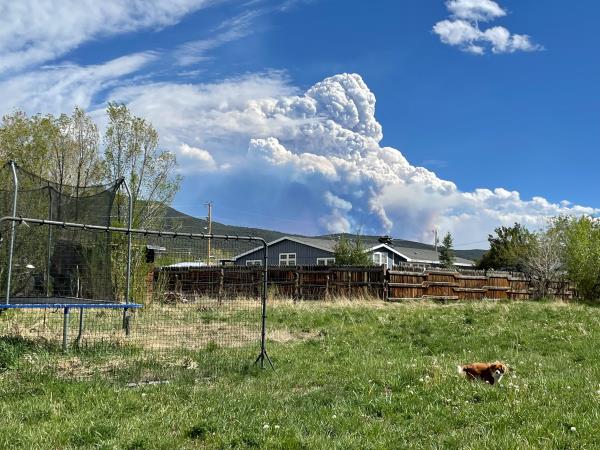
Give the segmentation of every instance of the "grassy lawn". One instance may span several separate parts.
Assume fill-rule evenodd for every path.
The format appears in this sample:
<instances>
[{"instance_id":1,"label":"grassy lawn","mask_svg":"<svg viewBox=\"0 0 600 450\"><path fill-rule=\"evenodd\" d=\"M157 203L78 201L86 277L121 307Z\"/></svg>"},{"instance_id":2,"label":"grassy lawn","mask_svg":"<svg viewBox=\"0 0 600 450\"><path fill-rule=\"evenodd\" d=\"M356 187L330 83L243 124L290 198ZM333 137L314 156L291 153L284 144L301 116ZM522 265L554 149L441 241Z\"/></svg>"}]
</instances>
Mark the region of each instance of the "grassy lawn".
<instances>
[{"instance_id":1,"label":"grassy lawn","mask_svg":"<svg viewBox=\"0 0 600 450\"><path fill-rule=\"evenodd\" d=\"M381 303L303 303L273 302L269 316L270 327L276 331L268 348L277 369L260 371L251 365L255 349L236 348L250 359L213 377L202 367L208 359L226 362L231 355L210 347L163 353L154 361L139 359L142 353L130 348L96 347L64 357L55 346L41 346L26 339L0 340L0 448L332 448L591 448L599 446L600 412L600 364L596 353L600 338L600 309L588 305L539 302L501 303L484 302L441 305L430 303L385 304ZM456 365L463 362L502 360L512 369L499 386L471 383L457 376ZM112 360L112 371L86 371L86 367L98 367ZM143 383L151 378L164 383ZM278 332L291 338L278 339Z\"/></svg>"}]
</instances>

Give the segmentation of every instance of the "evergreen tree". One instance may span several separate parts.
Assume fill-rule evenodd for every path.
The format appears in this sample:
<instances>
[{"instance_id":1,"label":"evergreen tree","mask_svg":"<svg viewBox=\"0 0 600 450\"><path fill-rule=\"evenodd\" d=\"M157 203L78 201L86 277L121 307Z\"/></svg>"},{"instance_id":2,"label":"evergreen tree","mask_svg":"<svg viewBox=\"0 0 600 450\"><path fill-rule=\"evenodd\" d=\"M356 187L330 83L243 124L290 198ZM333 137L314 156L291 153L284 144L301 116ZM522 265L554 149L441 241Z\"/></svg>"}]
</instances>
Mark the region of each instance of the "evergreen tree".
<instances>
[{"instance_id":1,"label":"evergreen tree","mask_svg":"<svg viewBox=\"0 0 600 450\"><path fill-rule=\"evenodd\" d=\"M339 238L334 247L334 254L336 265L345 266L371 266L372 262L370 254L366 253L366 249L359 234L357 234L353 240L348 239L346 235L342 234Z\"/></svg>"},{"instance_id":2,"label":"evergreen tree","mask_svg":"<svg viewBox=\"0 0 600 450\"><path fill-rule=\"evenodd\" d=\"M525 267L525 262L527 255L531 254L533 246L535 245L535 236L525 227L517 223L510 227L501 226L495 229L495 236L489 235L488 239L490 246L490 250L484 254L478 264L478 268L488 270L488 269L518 271L523 271Z\"/></svg>"},{"instance_id":3,"label":"evergreen tree","mask_svg":"<svg viewBox=\"0 0 600 450\"><path fill-rule=\"evenodd\" d=\"M448 232L443 239L439 254L439 258L440 262L444 267L448 268L452 268L455 260L455 256L453 246L453 240L452 236L450 232Z\"/></svg>"}]
</instances>

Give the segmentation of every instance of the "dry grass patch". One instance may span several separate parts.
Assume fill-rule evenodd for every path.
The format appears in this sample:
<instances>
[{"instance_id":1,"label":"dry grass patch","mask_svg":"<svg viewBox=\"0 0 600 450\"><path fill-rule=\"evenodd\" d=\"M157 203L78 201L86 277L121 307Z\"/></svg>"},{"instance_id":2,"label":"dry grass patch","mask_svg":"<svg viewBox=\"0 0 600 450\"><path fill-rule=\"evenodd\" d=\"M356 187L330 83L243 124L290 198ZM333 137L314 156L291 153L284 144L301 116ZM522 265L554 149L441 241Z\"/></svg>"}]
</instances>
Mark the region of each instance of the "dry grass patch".
<instances>
[{"instance_id":1,"label":"dry grass patch","mask_svg":"<svg viewBox=\"0 0 600 450\"><path fill-rule=\"evenodd\" d=\"M73 357L60 360L52 366L58 377L68 379L88 379L98 375L104 376L108 376L124 368L128 365L128 361L122 358L113 358L107 361L97 362L82 361L79 357Z\"/></svg>"}]
</instances>

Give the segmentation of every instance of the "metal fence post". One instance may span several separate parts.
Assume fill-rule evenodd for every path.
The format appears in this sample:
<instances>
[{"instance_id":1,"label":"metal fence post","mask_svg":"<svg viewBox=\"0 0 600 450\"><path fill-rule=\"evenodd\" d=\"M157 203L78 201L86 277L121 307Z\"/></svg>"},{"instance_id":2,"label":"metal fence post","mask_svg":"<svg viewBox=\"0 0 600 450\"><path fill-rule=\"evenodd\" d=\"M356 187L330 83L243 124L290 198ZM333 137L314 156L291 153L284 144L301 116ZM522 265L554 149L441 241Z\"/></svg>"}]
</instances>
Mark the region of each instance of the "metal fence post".
<instances>
[{"instance_id":1,"label":"metal fence post","mask_svg":"<svg viewBox=\"0 0 600 450\"><path fill-rule=\"evenodd\" d=\"M259 362L262 369L265 369L265 359L270 364L271 368L275 369L266 349L266 326L267 310L268 288L268 246L265 240L262 241L264 251L263 262L263 275L262 286L263 284L261 303L261 311L262 315L261 326L261 351L255 363Z\"/></svg>"},{"instance_id":2,"label":"metal fence post","mask_svg":"<svg viewBox=\"0 0 600 450\"><path fill-rule=\"evenodd\" d=\"M70 308L66 307L65 307L63 311L64 316L63 319L63 341L62 348L65 353L68 351L68 340L69 324Z\"/></svg>"},{"instance_id":3,"label":"metal fence post","mask_svg":"<svg viewBox=\"0 0 600 450\"><path fill-rule=\"evenodd\" d=\"M11 224L11 234L9 247L8 264L7 279L5 301L6 304L9 304L10 298L11 281L12 271L13 254L14 250L14 244L16 228L16 223L13 221ZM13 199L12 216L16 218L17 212L18 186L19 187L15 164L13 160L9 162L12 171L14 190L13 195Z\"/></svg>"},{"instance_id":4,"label":"metal fence post","mask_svg":"<svg viewBox=\"0 0 600 450\"><path fill-rule=\"evenodd\" d=\"M127 193L128 197L128 221L127 234L128 238L127 249L127 255L126 282L126 295L125 302L130 303L131 274L131 264L132 242L132 235L131 231L132 229L133 201L130 189L126 180L123 178L123 185Z\"/></svg>"},{"instance_id":5,"label":"metal fence post","mask_svg":"<svg viewBox=\"0 0 600 450\"><path fill-rule=\"evenodd\" d=\"M130 189L126 180L123 177L123 184L128 196L128 221L127 234L128 238L127 249L126 274L126 287L125 302L126 304L130 303L131 287L131 269L132 247L132 231L133 201ZM123 312L123 329L128 337L130 333L130 321L129 312L126 307Z\"/></svg>"},{"instance_id":6,"label":"metal fence post","mask_svg":"<svg viewBox=\"0 0 600 450\"><path fill-rule=\"evenodd\" d=\"M51 279L50 270L52 258L52 226L48 227L47 245L46 276L46 296L50 298L50 277ZM48 219L53 221L52 198L51 189L48 189L49 203Z\"/></svg>"},{"instance_id":7,"label":"metal fence post","mask_svg":"<svg viewBox=\"0 0 600 450\"><path fill-rule=\"evenodd\" d=\"M82 341L83 337L84 321L84 308L80 308L79 317L79 327L77 339L77 347L80 348L81 346Z\"/></svg>"}]
</instances>

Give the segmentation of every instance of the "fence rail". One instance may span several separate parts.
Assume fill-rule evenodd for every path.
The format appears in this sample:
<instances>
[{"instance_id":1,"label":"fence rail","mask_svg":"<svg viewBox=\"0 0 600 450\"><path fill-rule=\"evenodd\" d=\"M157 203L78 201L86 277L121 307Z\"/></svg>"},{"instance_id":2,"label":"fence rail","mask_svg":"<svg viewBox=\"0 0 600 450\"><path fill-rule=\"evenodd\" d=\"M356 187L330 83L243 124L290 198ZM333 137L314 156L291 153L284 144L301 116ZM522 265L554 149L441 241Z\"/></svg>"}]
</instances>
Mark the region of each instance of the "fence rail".
<instances>
[{"instance_id":1,"label":"fence rail","mask_svg":"<svg viewBox=\"0 0 600 450\"><path fill-rule=\"evenodd\" d=\"M535 293L534 285L524 274L512 272L488 272L472 270L456 271L430 267L406 265L387 270L383 267L343 267L321 266L268 267L269 295L276 297L291 298L295 300L324 300L337 297L353 298L377 298L387 301L396 301L411 299L467 300L488 299L508 299L521 300L533 298ZM263 272L261 267L247 267L229 266L224 267L174 268L165 267L154 269L153 275L154 285L160 284L165 291L165 298L177 298L185 302L197 297L221 298L225 292L229 296L254 296ZM560 280L551 283L549 290L552 296L565 300L572 299L576 294L570 282Z\"/></svg>"}]
</instances>

